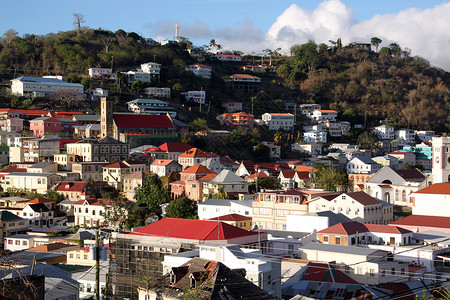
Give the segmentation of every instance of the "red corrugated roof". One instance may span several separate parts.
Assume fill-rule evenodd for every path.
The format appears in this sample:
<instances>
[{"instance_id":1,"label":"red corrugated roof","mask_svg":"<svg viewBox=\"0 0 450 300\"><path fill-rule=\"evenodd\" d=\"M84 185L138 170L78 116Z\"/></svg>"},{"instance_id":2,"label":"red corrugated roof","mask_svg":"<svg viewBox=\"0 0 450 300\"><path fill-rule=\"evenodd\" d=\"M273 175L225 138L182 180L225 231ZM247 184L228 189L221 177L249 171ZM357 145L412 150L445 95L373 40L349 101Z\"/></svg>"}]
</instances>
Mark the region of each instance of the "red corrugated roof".
<instances>
[{"instance_id":1,"label":"red corrugated roof","mask_svg":"<svg viewBox=\"0 0 450 300\"><path fill-rule=\"evenodd\" d=\"M154 223L141 228L131 233L132 234L148 236L158 236L168 238L176 238L192 240L226 240L249 236L257 235L257 232L251 232L219 221L199 220L187 219L165 218Z\"/></svg>"},{"instance_id":2,"label":"red corrugated roof","mask_svg":"<svg viewBox=\"0 0 450 300\"><path fill-rule=\"evenodd\" d=\"M175 127L171 120L168 116L164 115L146 115L124 114L114 114L114 120L118 127L125 128L175 128Z\"/></svg>"},{"instance_id":3,"label":"red corrugated roof","mask_svg":"<svg viewBox=\"0 0 450 300\"><path fill-rule=\"evenodd\" d=\"M193 148L192 146L186 143L176 142L169 142L161 145L154 150L156 152L167 152L165 153L171 152L175 152L182 153L188 151L188 150Z\"/></svg>"},{"instance_id":4,"label":"red corrugated roof","mask_svg":"<svg viewBox=\"0 0 450 300\"><path fill-rule=\"evenodd\" d=\"M57 203L54 201L46 198L38 197L40 198L36 198L31 200L27 202L28 204L37 203Z\"/></svg>"},{"instance_id":5,"label":"red corrugated roof","mask_svg":"<svg viewBox=\"0 0 450 300\"><path fill-rule=\"evenodd\" d=\"M433 194L450 195L450 183L448 182L446 183L436 183L422 189L415 192L413 193L416 194L416 193L423 194Z\"/></svg>"},{"instance_id":6,"label":"red corrugated roof","mask_svg":"<svg viewBox=\"0 0 450 300\"><path fill-rule=\"evenodd\" d=\"M408 216L393 222L388 225L402 225L422 227L448 228L450 228L450 217L431 216L425 215L412 215Z\"/></svg>"},{"instance_id":7,"label":"red corrugated roof","mask_svg":"<svg viewBox=\"0 0 450 300\"><path fill-rule=\"evenodd\" d=\"M259 77L250 75L248 74L234 74L229 77L231 78L247 78L260 79Z\"/></svg>"},{"instance_id":8,"label":"red corrugated roof","mask_svg":"<svg viewBox=\"0 0 450 300\"><path fill-rule=\"evenodd\" d=\"M60 142L60 148L64 148L64 145L68 143L75 143L82 140L83 139L58 139Z\"/></svg>"},{"instance_id":9,"label":"red corrugated roof","mask_svg":"<svg viewBox=\"0 0 450 300\"><path fill-rule=\"evenodd\" d=\"M179 173L182 174L216 174L217 176L217 173L200 164L196 164L196 165L190 167Z\"/></svg>"},{"instance_id":10,"label":"red corrugated roof","mask_svg":"<svg viewBox=\"0 0 450 300\"><path fill-rule=\"evenodd\" d=\"M218 216L220 217L212 218L211 218L207 220L225 221L250 221L253 219L250 217L245 216L238 214L227 214L229 215Z\"/></svg>"},{"instance_id":11,"label":"red corrugated roof","mask_svg":"<svg viewBox=\"0 0 450 300\"><path fill-rule=\"evenodd\" d=\"M5 173L22 172L27 172L27 169L25 168L19 168L16 166L11 166L9 167L8 167L0 171L0 173Z\"/></svg>"},{"instance_id":12,"label":"red corrugated roof","mask_svg":"<svg viewBox=\"0 0 450 300\"><path fill-rule=\"evenodd\" d=\"M131 168L128 165L122 162L118 162L105 166L102 167L105 168L115 168L119 169L126 168Z\"/></svg>"}]
</instances>

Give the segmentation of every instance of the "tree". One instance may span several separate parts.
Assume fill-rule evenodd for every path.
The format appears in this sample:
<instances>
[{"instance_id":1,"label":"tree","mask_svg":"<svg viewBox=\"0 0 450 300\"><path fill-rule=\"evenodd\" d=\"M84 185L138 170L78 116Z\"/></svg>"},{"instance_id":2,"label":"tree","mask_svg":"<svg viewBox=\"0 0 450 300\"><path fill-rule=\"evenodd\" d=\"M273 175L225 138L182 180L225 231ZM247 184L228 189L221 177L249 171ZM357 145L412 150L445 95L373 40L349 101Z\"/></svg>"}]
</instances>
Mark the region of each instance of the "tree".
<instances>
[{"instance_id":1,"label":"tree","mask_svg":"<svg viewBox=\"0 0 450 300\"><path fill-rule=\"evenodd\" d=\"M63 199L63 197L59 194L53 190L48 190L44 196L45 196L45 198L55 201L57 203L61 202Z\"/></svg>"},{"instance_id":2,"label":"tree","mask_svg":"<svg viewBox=\"0 0 450 300\"><path fill-rule=\"evenodd\" d=\"M372 37L371 40L371 44L375 46L376 48L376 52L378 52L378 47L380 43L381 45L382 40L380 38L376 37Z\"/></svg>"},{"instance_id":3,"label":"tree","mask_svg":"<svg viewBox=\"0 0 450 300\"><path fill-rule=\"evenodd\" d=\"M104 217L105 223L112 227L118 228L122 228L126 226L126 221L132 209L133 204L120 194L109 193L105 193L103 196L103 200L102 204L105 209Z\"/></svg>"},{"instance_id":4,"label":"tree","mask_svg":"<svg viewBox=\"0 0 450 300\"><path fill-rule=\"evenodd\" d=\"M166 212L165 217L175 218L192 219L198 219L197 210L197 206L196 202L195 202L190 199L186 197L181 197L170 202L165 211Z\"/></svg>"},{"instance_id":5,"label":"tree","mask_svg":"<svg viewBox=\"0 0 450 300\"><path fill-rule=\"evenodd\" d=\"M76 28L77 32L81 32L81 26L84 22L85 24L85 16L83 14L79 13L73 13L73 15L74 19L73 24Z\"/></svg>"},{"instance_id":6,"label":"tree","mask_svg":"<svg viewBox=\"0 0 450 300\"><path fill-rule=\"evenodd\" d=\"M169 202L170 198L168 192L163 186L161 181L154 176L149 176L145 177L141 186L140 186L135 189L136 193L134 197L136 200L137 204L142 204L146 205L150 213L155 214L159 216L161 215L161 204Z\"/></svg>"},{"instance_id":7,"label":"tree","mask_svg":"<svg viewBox=\"0 0 450 300\"><path fill-rule=\"evenodd\" d=\"M273 138L274 142L279 145L281 142L283 138L283 132L279 131L278 131L274 134Z\"/></svg>"},{"instance_id":8,"label":"tree","mask_svg":"<svg viewBox=\"0 0 450 300\"><path fill-rule=\"evenodd\" d=\"M207 124L207 121L203 119L199 118L198 118L193 121L189 123L189 124L194 132L202 131L206 131L210 129L209 128Z\"/></svg>"},{"instance_id":9,"label":"tree","mask_svg":"<svg viewBox=\"0 0 450 300\"><path fill-rule=\"evenodd\" d=\"M13 29L9 29L4 33L2 39L7 43L5 44L10 45L11 41L17 37L18 32Z\"/></svg>"},{"instance_id":10,"label":"tree","mask_svg":"<svg viewBox=\"0 0 450 300\"><path fill-rule=\"evenodd\" d=\"M333 191L341 190L347 183L348 176L345 172L341 170L328 165L316 164L314 167L318 169L315 175L315 182L318 188Z\"/></svg>"},{"instance_id":11,"label":"tree","mask_svg":"<svg viewBox=\"0 0 450 300\"><path fill-rule=\"evenodd\" d=\"M369 131L365 131L359 135L357 139L357 143L360 149L374 149L377 147L378 139L373 133Z\"/></svg>"}]
</instances>

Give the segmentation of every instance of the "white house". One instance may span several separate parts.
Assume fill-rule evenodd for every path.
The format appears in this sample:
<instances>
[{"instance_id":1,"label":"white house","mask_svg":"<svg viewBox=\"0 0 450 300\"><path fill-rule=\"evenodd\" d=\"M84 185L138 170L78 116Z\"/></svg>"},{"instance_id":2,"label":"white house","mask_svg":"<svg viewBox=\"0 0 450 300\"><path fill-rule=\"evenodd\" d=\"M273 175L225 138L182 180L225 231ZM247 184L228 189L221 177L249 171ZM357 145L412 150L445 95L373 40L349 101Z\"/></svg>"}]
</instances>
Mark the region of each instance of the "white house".
<instances>
[{"instance_id":1,"label":"white house","mask_svg":"<svg viewBox=\"0 0 450 300\"><path fill-rule=\"evenodd\" d=\"M151 82L151 77L149 73L136 71L129 71L123 73L125 76L126 80L128 84L131 84L138 80L142 82Z\"/></svg>"},{"instance_id":2,"label":"white house","mask_svg":"<svg viewBox=\"0 0 450 300\"><path fill-rule=\"evenodd\" d=\"M112 76L112 69L110 68L90 68L89 67L88 72L90 78L102 77L107 76L108 78L111 74Z\"/></svg>"},{"instance_id":3,"label":"white house","mask_svg":"<svg viewBox=\"0 0 450 300\"><path fill-rule=\"evenodd\" d=\"M150 74L151 78L151 81L155 81L152 79L158 79L159 81L161 66L161 64L156 63L152 62L148 62L148 63L141 64L141 68L142 72Z\"/></svg>"},{"instance_id":4,"label":"white house","mask_svg":"<svg viewBox=\"0 0 450 300\"><path fill-rule=\"evenodd\" d=\"M450 201L450 183L448 182L446 183L436 183L414 192L409 195L410 200L413 204L412 211L414 215L424 215L433 216L450 217L450 210L448 209Z\"/></svg>"},{"instance_id":5,"label":"white house","mask_svg":"<svg viewBox=\"0 0 450 300\"><path fill-rule=\"evenodd\" d=\"M309 131L303 133L303 138L305 142L310 143L319 143L319 142L323 143L327 143L327 136L326 132L322 131Z\"/></svg>"},{"instance_id":6,"label":"white house","mask_svg":"<svg viewBox=\"0 0 450 300\"><path fill-rule=\"evenodd\" d=\"M350 219L364 223L371 224L383 224L383 210L382 203L364 192L358 192L344 193L337 196L324 196L313 199L308 205L308 212L313 213L325 211L331 211L337 214L342 214Z\"/></svg>"},{"instance_id":7,"label":"white house","mask_svg":"<svg viewBox=\"0 0 450 300\"><path fill-rule=\"evenodd\" d=\"M184 94L186 101L193 101L200 104L205 104L206 98L206 91L189 91L181 94Z\"/></svg>"},{"instance_id":8,"label":"white house","mask_svg":"<svg viewBox=\"0 0 450 300\"><path fill-rule=\"evenodd\" d=\"M322 154L322 144L316 143L293 143L295 144L291 144L291 149L294 151L298 151L303 153L307 153L312 155L315 154Z\"/></svg>"},{"instance_id":9,"label":"white house","mask_svg":"<svg viewBox=\"0 0 450 300\"><path fill-rule=\"evenodd\" d=\"M381 166L370 158L365 156L359 156L354 158L349 162L348 162L346 167L347 171L347 174L371 174L376 172L381 169Z\"/></svg>"},{"instance_id":10,"label":"white house","mask_svg":"<svg viewBox=\"0 0 450 300\"><path fill-rule=\"evenodd\" d=\"M69 83L59 79L53 78L43 78L37 77L24 76L11 80L11 93L14 95L28 97L45 97L56 92L69 92L77 94L81 98L84 94L84 86L78 83Z\"/></svg>"},{"instance_id":11,"label":"white house","mask_svg":"<svg viewBox=\"0 0 450 300\"><path fill-rule=\"evenodd\" d=\"M373 133L379 137L379 139L384 140L391 140L395 138L395 136L394 127L386 125L381 125L374 128Z\"/></svg>"},{"instance_id":12,"label":"white house","mask_svg":"<svg viewBox=\"0 0 450 300\"><path fill-rule=\"evenodd\" d=\"M321 105L319 104L302 104L300 105L299 106L299 110L302 114L306 116L311 117L313 112L316 110L321 110Z\"/></svg>"},{"instance_id":13,"label":"white house","mask_svg":"<svg viewBox=\"0 0 450 300\"><path fill-rule=\"evenodd\" d=\"M336 121L337 115L338 112L334 110L324 110L318 109L320 110L314 110L312 114L311 115L312 118L317 121L327 121L325 120L332 121Z\"/></svg>"},{"instance_id":14,"label":"white house","mask_svg":"<svg viewBox=\"0 0 450 300\"><path fill-rule=\"evenodd\" d=\"M150 171L153 173L157 174L158 177L162 177L167 175L172 172L179 172L183 171L181 166L177 161L168 159L156 159L150 166Z\"/></svg>"},{"instance_id":15,"label":"white house","mask_svg":"<svg viewBox=\"0 0 450 300\"><path fill-rule=\"evenodd\" d=\"M198 215L200 220L206 220L217 217L234 213L248 217L252 217L252 200L240 200L218 199L209 199L205 201L198 203Z\"/></svg>"},{"instance_id":16,"label":"white house","mask_svg":"<svg viewBox=\"0 0 450 300\"><path fill-rule=\"evenodd\" d=\"M400 129L394 132L397 139L400 139L406 142L406 144L410 145L414 145L416 144L415 139L415 131L410 129Z\"/></svg>"},{"instance_id":17,"label":"white house","mask_svg":"<svg viewBox=\"0 0 450 300\"><path fill-rule=\"evenodd\" d=\"M143 92L148 95L152 96L161 97L165 98L170 97L171 93L171 89L167 87L148 87L143 89Z\"/></svg>"},{"instance_id":18,"label":"white house","mask_svg":"<svg viewBox=\"0 0 450 300\"><path fill-rule=\"evenodd\" d=\"M244 179L237 175L233 172L229 170L222 170L215 178L209 181L204 182L203 189L203 194L206 195L211 194L215 194L219 192L219 188L222 188L224 192L229 194L231 193L235 194L242 193L248 193L248 187L249 183Z\"/></svg>"},{"instance_id":19,"label":"white house","mask_svg":"<svg viewBox=\"0 0 450 300\"><path fill-rule=\"evenodd\" d=\"M100 199L81 199L73 204L74 210L74 221L75 219L74 225L77 226L96 227L104 225L104 219L105 209L104 205L106 205L109 203L107 201Z\"/></svg>"},{"instance_id":20,"label":"white house","mask_svg":"<svg viewBox=\"0 0 450 300\"><path fill-rule=\"evenodd\" d=\"M435 132L433 131L416 131L415 133L416 135L421 141L426 142L431 142L432 138L435 136Z\"/></svg>"},{"instance_id":21,"label":"white house","mask_svg":"<svg viewBox=\"0 0 450 300\"><path fill-rule=\"evenodd\" d=\"M20 234L16 234L8 237L5 237L4 242L4 250L9 250L14 252L16 251L20 251L25 250L31 248L35 246L35 239L39 237L35 235Z\"/></svg>"},{"instance_id":22,"label":"white house","mask_svg":"<svg viewBox=\"0 0 450 300\"><path fill-rule=\"evenodd\" d=\"M270 130L278 130L282 129L288 131L293 129L294 123L294 115L293 115L289 113L266 113L262 115L262 119L264 123L268 128Z\"/></svg>"},{"instance_id":23,"label":"white house","mask_svg":"<svg viewBox=\"0 0 450 300\"><path fill-rule=\"evenodd\" d=\"M189 71L193 72L194 74L195 75L203 78L210 79L212 74L212 68L213 67L202 64L193 64L186 67L186 70Z\"/></svg>"},{"instance_id":24,"label":"white house","mask_svg":"<svg viewBox=\"0 0 450 300\"><path fill-rule=\"evenodd\" d=\"M50 227L54 222L54 213L50 210L48 208L45 204L41 203L33 203L35 204L30 204L23 208L22 211L15 213L24 219L28 220L28 225L36 227Z\"/></svg>"},{"instance_id":25,"label":"white house","mask_svg":"<svg viewBox=\"0 0 450 300\"><path fill-rule=\"evenodd\" d=\"M176 118L176 111L174 107L168 105L168 103L164 101L156 99L143 99L142 98L138 99L132 100L126 103L129 111L132 111L138 114L164 115L166 115L169 113L172 118Z\"/></svg>"},{"instance_id":26,"label":"white house","mask_svg":"<svg viewBox=\"0 0 450 300\"><path fill-rule=\"evenodd\" d=\"M243 59L240 58L242 57L237 55L221 54L217 54L213 56L220 61L234 61L239 62Z\"/></svg>"}]
</instances>

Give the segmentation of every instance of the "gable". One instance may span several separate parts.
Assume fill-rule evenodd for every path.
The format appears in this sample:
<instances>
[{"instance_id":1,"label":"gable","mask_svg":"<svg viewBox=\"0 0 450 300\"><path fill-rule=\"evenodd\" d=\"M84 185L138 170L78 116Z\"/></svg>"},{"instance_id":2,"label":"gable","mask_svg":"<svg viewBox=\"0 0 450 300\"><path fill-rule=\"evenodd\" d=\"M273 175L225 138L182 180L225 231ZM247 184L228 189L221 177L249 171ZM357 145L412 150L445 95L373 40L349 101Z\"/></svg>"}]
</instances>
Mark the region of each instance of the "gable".
<instances>
[{"instance_id":1,"label":"gable","mask_svg":"<svg viewBox=\"0 0 450 300\"><path fill-rule=\"evenodd\" d=\"M405 185L407 182L399 175L392 169L389 167L384 167L373 175L368 181L367 179L367 183L374 183L378 184L383 183L389 183L384 181L387 181L392 182L388 184L399 185Z\"/></svg>"}]
</instances>

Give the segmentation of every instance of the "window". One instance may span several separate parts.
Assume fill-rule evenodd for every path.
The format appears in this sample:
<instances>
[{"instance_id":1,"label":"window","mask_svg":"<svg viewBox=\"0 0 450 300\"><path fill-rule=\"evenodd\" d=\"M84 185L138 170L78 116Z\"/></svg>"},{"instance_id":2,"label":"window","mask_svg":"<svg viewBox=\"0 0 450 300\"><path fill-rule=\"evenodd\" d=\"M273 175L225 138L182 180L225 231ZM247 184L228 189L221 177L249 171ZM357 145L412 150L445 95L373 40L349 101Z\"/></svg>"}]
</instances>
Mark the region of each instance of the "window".
<instances>
[{"instance_id":1,"label":"window","mask_svg":"<svg viewBox=\"0 0 450 300\"><path fill-rule=\"evenodd\" d=\"M329 241L329 237L325 235L323 237L323 243L328 243Z\"/></svg>"},{"instance_id":2,"label":"window","mask_svg":"<svg viewBox=\"0 0 450 300\"><path fill-rule=\"evenodd\" d=\"M375 277L375 270L374 269L370 269L369 272L369 276L374 277Z\"/></svg>"},{"instance_id":3,"label":"window","mask_svg":"<svg viewBox=\"0 0 450 300\"><path fill-rule=\"evenodd\" d=\"M395 275L395 268L391 268L391 275Z\"/></svg>"},{"instance_id":4,"label":"window","mask_svg":"<svg viewBox=\"0 0 450 300\"><path fill-rule=\"evenodd\" d=\"M341 243L341 237L340 236L336 236L335 240L335 244L338 245L342 244Z\"/></svg>"},{"instance_id":5,"label":"window","mask_svg":"<svg viewBox=\"0 0 450 300\"><path fill-rule=\"evenodd\" d=\"M15 245L20 245L20 241L18 240L16 240L15 243Z\"/></svg>"}]
</instances>

